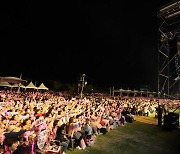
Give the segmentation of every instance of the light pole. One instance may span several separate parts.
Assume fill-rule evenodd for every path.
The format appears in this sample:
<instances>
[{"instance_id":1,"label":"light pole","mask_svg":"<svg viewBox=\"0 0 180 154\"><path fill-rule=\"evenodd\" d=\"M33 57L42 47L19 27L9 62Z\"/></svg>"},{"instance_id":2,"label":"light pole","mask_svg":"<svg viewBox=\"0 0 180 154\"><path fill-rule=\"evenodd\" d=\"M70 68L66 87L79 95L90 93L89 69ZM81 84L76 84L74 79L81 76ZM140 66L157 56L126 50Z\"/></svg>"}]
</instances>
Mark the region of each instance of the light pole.
<instances>
[{"instance_id":1,"label":"light pole","mask_svg":"<svg viewBox=\"0 0 180 154\"><path fill-rule=\"evenodd\" d=\"M80 79L81 83L81 87L80 98L82 98L83 94L83 89L85 85L85 76L87 75L83 74L82 74Z\"/></svg>"},{"instance_id":2,"label":"light pole","mask_svg":"<svg viewBox=\"0 0 180 154\"><path fill-rule=\"evenodd\" d=\"M21 82L19 83L18 84L18 89L17 91L19 94L20 90ZM22 77L22 72L20 75L20 80Z\"/></svg>"}]
</instances>

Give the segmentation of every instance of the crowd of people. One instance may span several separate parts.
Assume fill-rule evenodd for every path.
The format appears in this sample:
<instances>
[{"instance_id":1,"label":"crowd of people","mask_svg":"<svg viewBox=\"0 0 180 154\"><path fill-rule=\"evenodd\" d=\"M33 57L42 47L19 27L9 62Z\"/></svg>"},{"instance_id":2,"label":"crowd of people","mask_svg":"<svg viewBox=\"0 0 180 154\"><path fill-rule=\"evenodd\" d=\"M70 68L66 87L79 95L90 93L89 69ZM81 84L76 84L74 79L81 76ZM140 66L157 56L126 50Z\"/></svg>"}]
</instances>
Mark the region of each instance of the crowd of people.
<instances>
[{"instance_id":1,"label":"crowd of people","mask_svg":"<svg viewBox=\"0 0 180 154\"><path fill-rule=\"evenodd\" d=\"M0 97L0 153L9 154L14 154L53 153L66 153L67 149L71 149L75 148L80 149L84 149L88 146L92 146L96 141L96 137L101 134L105 134L115 128L124 126L126 122L131 122L135 121L134 115L149 116L149 114L153 114L157 115L157 111L159 105L162 105L166 113L170 110L180 106L180 102L176 100L168 100L143 97L119 97L89 96L82 98L72 97L68 94L65 94L61 92L45 91L20 92L9 90L0 90Z\"/></svg>"}]
</instances>

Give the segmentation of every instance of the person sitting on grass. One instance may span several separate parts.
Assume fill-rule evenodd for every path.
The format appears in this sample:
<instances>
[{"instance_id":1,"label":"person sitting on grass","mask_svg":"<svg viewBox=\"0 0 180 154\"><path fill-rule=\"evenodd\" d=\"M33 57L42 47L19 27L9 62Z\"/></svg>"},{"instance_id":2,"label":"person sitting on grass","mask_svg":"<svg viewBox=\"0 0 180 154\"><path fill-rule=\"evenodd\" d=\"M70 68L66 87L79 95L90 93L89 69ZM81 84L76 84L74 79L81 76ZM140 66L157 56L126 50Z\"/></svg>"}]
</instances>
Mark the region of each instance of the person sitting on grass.
<instances>
[{"instance_id":1,"label":"person sitting on grass","mask_svg":"<svg viewBox=\"0 0 180 154\"><path fill-rule=\"evenodd\" d=\"M74 138L74 147L77 147L78 149L82 149L86 148L84 146L85 143L82 141L84 141L83 139L83 135L81 131L82 131L80 125L79 127L79 123L75 117L71 117L69 120L69 122L67 126L68 132L68 137L72 143Z\"/></svg>"},{"instance_id":2,"label":"person sitting on grass","mask_svg":"<svg viewBox=\"0 0 180 154\"><path fill-rule=\"evenodd\" d=\"M86 119L86 122L83 128L82 128L84 132L84 134L91 135L93 135L93 130L91 126L90 125L90 120L88 119Z\"/></svg>"},{"instance_id":3,"label":"person sitting on grass","mask_svg":"<svg viewBox=\"0 0 180 154\"><path fill-rule=\"evenodd\" d=\"M62 153L65 154L70 142L70 141L67 137L65 127L67 125L63 124L60 126L58 126L56 134L56 136L55 140L61 141L60 142L61 147L62 145Z\"/></svg>"},{"instance_id":4,"label":"person sitting on grass","mask_svg":"<svg viewBox=\"0 0 180 154\"><path fill-rule=\"evenodd\" d=\"M5 139L4 144L4 152L5 150L4 154L14 154L14 152L17 148L19 144L19 142L17 138L8 138L10 139Z\"/></svg>"}]
</instances>

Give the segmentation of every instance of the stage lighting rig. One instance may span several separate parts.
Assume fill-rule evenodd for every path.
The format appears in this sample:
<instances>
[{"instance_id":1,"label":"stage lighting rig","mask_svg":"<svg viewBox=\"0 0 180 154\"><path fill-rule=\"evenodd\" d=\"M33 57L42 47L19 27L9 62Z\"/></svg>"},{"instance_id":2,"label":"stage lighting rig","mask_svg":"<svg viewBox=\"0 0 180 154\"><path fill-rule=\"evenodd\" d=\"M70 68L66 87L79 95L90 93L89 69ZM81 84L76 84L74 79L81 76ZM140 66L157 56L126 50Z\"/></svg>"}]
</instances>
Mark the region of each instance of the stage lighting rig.
<instances>
[{"instance_id":1,"label":"stage lighting rig","mask_svg":"<svg viewBox=\"0 0 180 154\"><path fill-rule=\"evenodd\" d=\"M180 0L175 0L171 2L170 2L158 9L157 16L160 20L158 31L159 32L158 53L158 98L163 97L164 92L168 97L171 96L175 96L176 93L180 93L180 60L180 52L179 38L180 36Z\"/></svg>"},{"instance_id":2,"label":"stage lighting rig","mask_svg":"<svg viewBox=\"0 0 180 154\"><path fill-rule=\"evenodd\" d=\"M178 1L176 0L170 3L165 6L164 6L161 8L159 10L157 15L159 16L157 17L160 17L164 19L170 19L174 17L178 17L176 16L180 15L180 0Z\"/></svg>"}]
</instances>

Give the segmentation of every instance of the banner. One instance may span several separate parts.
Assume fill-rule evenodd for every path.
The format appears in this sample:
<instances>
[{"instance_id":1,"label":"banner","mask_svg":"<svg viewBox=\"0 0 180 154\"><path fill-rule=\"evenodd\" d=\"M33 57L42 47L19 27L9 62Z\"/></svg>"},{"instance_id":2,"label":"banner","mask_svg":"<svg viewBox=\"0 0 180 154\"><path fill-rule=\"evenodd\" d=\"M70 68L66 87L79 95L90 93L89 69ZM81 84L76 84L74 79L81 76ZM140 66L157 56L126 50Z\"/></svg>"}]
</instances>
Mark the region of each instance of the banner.
<instances>
[{"instance_id":1,"label":"banner","mask_svg":"<svg viewBox=\"0 0 180 154\"><path fill-rule=\"evenodd\" d=\"M37 143L37 145L40 150L44 148L46 140L47 140L47 132L48 131L44 130L43 131L42 130L38 136Z\"/></svg>"}]
</instances>

